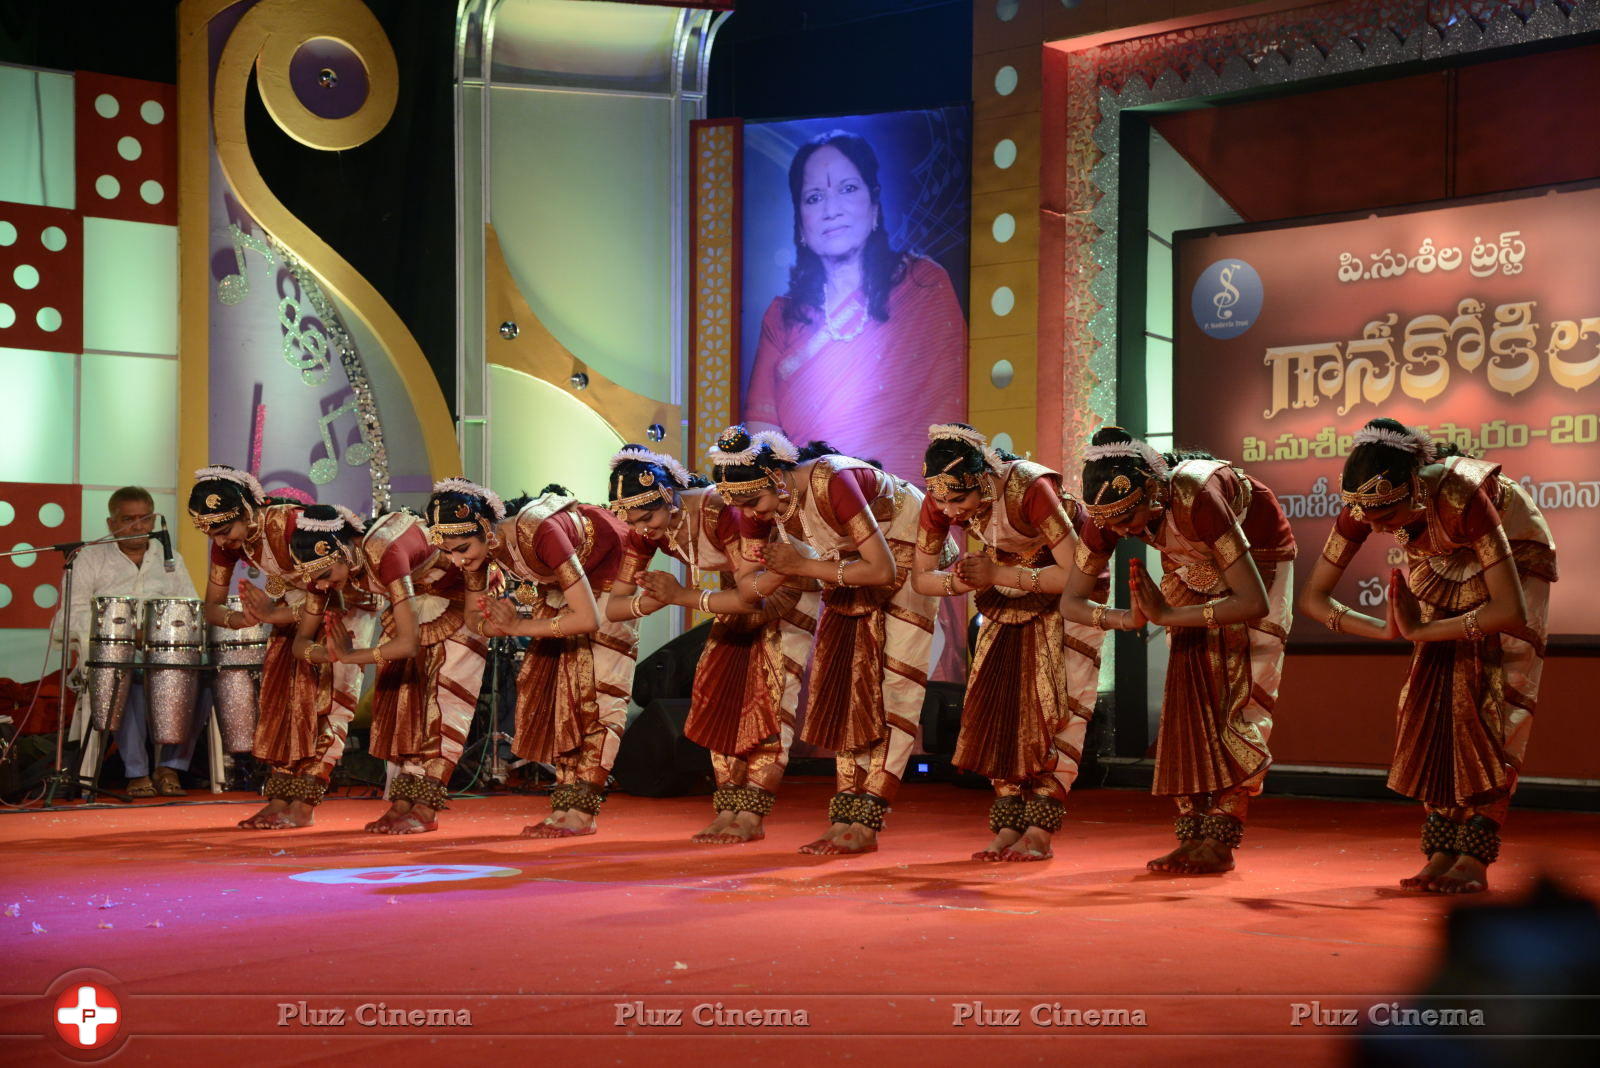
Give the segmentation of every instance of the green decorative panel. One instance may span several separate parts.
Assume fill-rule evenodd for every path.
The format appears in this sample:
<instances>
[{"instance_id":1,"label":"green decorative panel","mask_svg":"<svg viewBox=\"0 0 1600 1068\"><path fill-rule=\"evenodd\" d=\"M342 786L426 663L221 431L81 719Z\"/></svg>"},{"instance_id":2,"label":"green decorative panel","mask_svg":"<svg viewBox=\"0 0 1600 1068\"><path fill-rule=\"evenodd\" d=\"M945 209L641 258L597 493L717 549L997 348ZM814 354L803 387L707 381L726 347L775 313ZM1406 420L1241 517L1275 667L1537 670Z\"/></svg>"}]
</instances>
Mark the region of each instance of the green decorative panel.
<instances>
[{"instance_id":1,"label":"green decorative panel","mask_svg":"<svg viewBox=\"0 0 1600 1068\"><path fill-rule=\"evenodd\" d=\"M681 207L672 203L672 103L666 99L602 96L497 88L492 92L492 220L513 276L531 308L561 344L600 373L648 397L670 401L672 349L672 220Z\"/></svg>"},{"instance_id":2,"label":"green decorative panel","mask_svg":"<svg viewBox=\"0 0 1600 1068\"><path fill-rule=\"evenodd\" d=\"M80 408L80 440L79 481L86 485L116 486L134 484L170 488L177 461L177 361L163 358L88 354L82 357Z\"/></svg>"},{"instance_id":3,"label":"green decorative panel","mask_svg":"<svg viewBox=\"0 0 1600 1068\"><path fill-rule=\"evenodd\" d=\"M72 209L75 205L74 87L72 75L0 64L0 190L0 201Z\"/></svg>"},{"instance_id":4,"label":"green decorative panel","mask_svg":"<svg viewBox=\"0 0 1600 1068\"><path fill-rule=\"evenodd\" d=\"M0 348L0 368L4 368L5 388L4 416L0 418L0 481L47 483L73 483L74 357L66 354Z\"/></svg>"},{"instance_id":5,"label":"green decorative panel","mask_svg":"<svg viewBox=\"0 0 1600 1068\"><path fill-rule=\"evenodd\" d=\"M85 350L176 355L178 315L177 229L170 226L87 217L83 219L84 237L84 312L83 343Z\"/></svg>"}]
</instances>

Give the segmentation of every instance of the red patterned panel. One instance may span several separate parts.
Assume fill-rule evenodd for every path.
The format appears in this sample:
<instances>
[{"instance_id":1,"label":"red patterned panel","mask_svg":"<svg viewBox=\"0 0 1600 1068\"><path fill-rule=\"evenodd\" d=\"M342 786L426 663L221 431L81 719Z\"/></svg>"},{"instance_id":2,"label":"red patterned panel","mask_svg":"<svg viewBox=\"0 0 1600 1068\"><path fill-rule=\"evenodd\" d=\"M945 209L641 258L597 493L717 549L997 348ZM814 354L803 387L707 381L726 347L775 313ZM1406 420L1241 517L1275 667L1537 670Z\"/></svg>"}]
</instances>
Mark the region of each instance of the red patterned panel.
<instances>
[{"instance_id":1,"label":"red patterned panel","mask_svg":"<svg viewBox=\"0 0 1600 1068\"><path fill-rule=\"evenodd\" d=\"M166 84L79 71L75 76L77 206L82 215L142 222L176 225L177 168L176 163L176 87Z\"/></svg>"},{"instance_id":2,"label":"red patterned panel","mask_svg":"<svg viewBox=\"0 0 1600 1068\"><path fill-rule=\"evenodd\" d=\"M0 347L74 353L81 349L83 256L81 220L76 213L64 209L0 202Z\"/></svg>"},{"instance_id":3,"label":"red patterned panel","mask_svg":"<svg viewBox=\"0 0 1600 1068\"><path fill-rule=\"evenodd\" d=\"M81 486L71 485L0 482L0 551L8 552L25 545L34 547L79 539L81 527ZM62 570L62 554L41 552L34 555L0 558L0 628L9 629L49 627L56 610Z\"/></svg>"}]
</instances>

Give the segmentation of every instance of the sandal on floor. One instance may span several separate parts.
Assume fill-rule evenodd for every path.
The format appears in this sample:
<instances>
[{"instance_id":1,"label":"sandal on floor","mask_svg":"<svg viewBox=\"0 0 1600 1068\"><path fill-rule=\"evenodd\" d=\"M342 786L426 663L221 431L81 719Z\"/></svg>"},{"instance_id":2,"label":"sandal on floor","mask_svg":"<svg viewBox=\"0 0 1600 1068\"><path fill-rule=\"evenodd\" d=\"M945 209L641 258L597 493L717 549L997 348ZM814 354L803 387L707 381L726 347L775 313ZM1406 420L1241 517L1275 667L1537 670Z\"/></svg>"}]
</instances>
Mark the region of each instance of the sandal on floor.
<instances>
[{"instance_id":1,"label":"sandal on floor","mask_svg":"<svg viewBox=\"0 0 1600 1068\"><path fill-rule=\"evenodd\" d=\"M134 798L152 798L157 796L157 791L149 776L143 776L130 781L126 788L127 796Z\"/></svg>"}]
</instances>

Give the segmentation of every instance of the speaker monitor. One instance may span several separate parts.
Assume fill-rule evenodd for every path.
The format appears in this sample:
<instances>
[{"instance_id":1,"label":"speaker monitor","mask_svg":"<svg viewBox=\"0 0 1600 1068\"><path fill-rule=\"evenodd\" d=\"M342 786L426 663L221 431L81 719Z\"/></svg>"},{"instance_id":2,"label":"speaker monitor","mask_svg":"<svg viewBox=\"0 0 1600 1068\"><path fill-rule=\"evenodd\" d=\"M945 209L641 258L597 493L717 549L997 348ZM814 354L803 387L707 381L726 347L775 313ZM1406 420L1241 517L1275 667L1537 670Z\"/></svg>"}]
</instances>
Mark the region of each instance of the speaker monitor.
<instances>
[{"instance_id":1,"label":"speaker monitor","mask_svg":"<svg viewBox=\"0 0 1600 1068\"><path fill-rule=\"evenodd\" d=\"M618 789L636 796L663 797L707 791L712 784L712 767L709 751L684 737L683 730L691 704L687 698L673 699L658 698L647 704L624 735L612 770Z\"/></svg>"}]
</instances>

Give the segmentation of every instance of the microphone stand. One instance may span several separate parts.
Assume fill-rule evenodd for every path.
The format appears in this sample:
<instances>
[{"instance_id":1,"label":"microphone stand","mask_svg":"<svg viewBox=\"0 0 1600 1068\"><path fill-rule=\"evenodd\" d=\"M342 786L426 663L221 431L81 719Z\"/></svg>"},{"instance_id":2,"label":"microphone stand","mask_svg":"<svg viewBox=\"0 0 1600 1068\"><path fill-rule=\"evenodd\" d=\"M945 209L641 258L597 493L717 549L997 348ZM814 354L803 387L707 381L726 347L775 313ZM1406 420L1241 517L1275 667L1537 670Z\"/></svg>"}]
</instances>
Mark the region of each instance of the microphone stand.
<instances>
[{"instance_id":1,"label":"microphone stand","mask_svg":"<svg viewBox=\"0 0 1600 1068\"><path fill-rule=\"evenodd\" d=\"M47 779L47 789L41 807L47 810L59 807L54 802L59 787L70 787L131 803L132 797L99 787L95 780L82 776L64 767L65 736L68 724L65 714L68 668L72 637L71 626L71 593L72 571L79 551L90 544L110 544L127 541L150 540L149 533L75 541L0 553L0 558L42 552L57 551L63 554L63 573L61 581L62 655L59 669L60 689L57 717L57 733L53 768ZM92 724L86 723L86 732L93 729Z\"/></svg>"}]
</instances>

